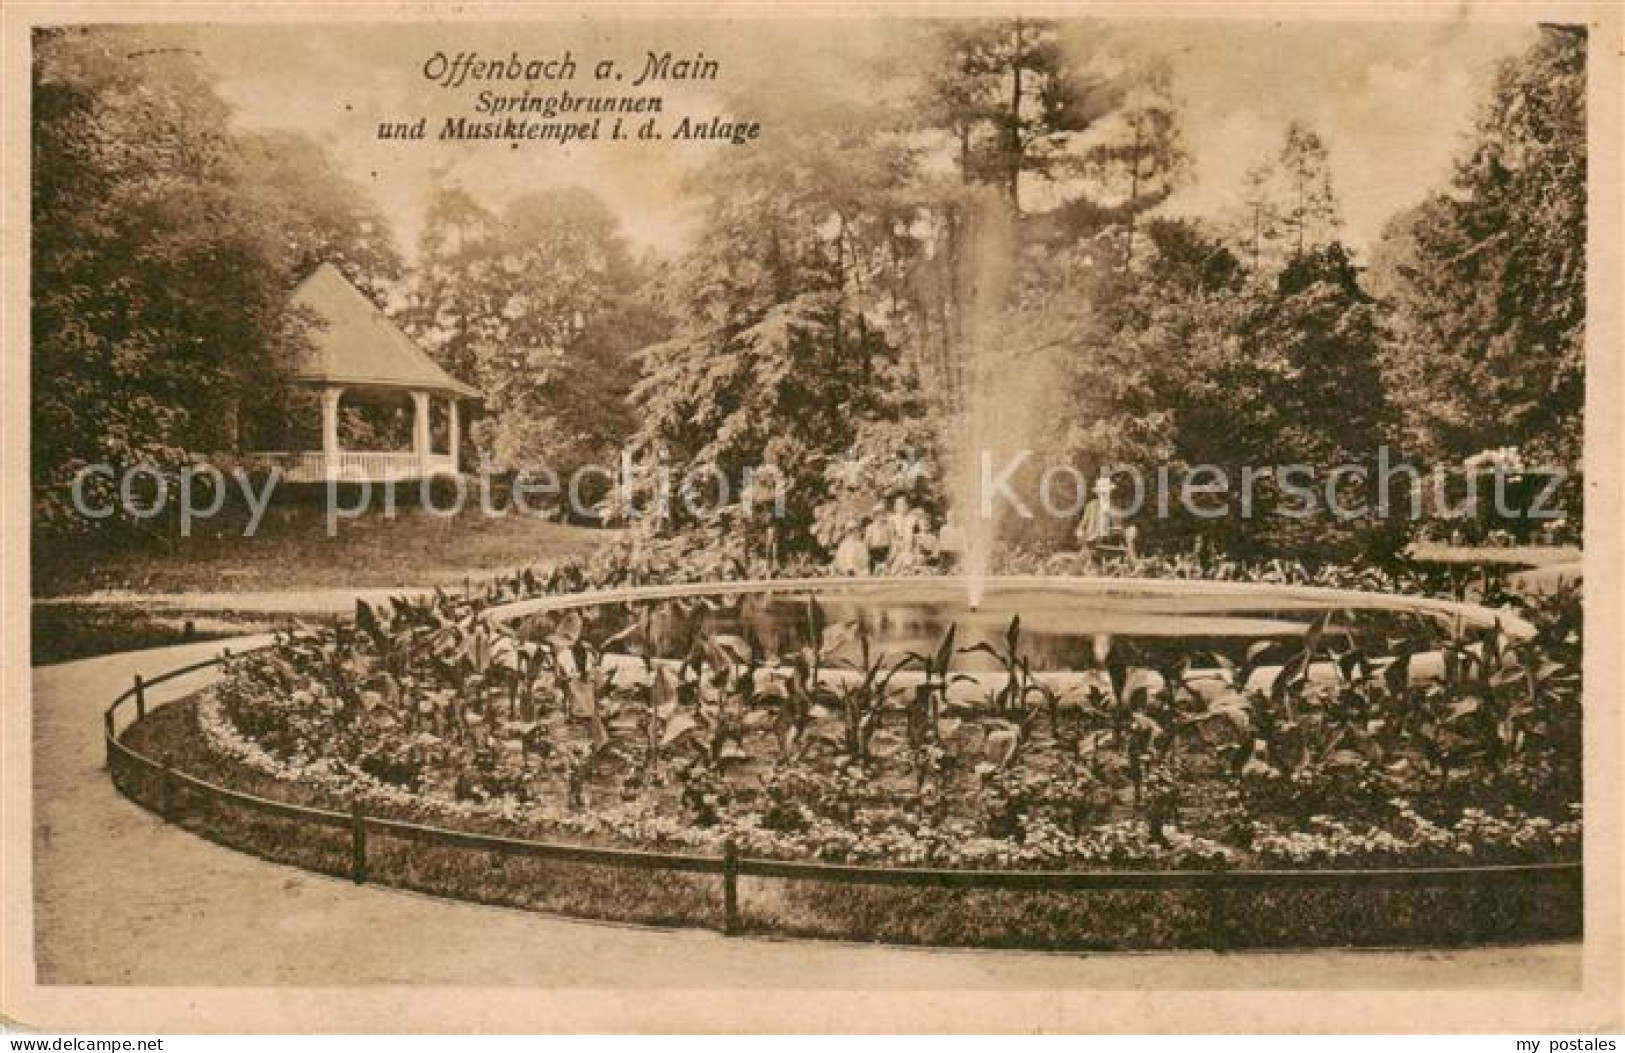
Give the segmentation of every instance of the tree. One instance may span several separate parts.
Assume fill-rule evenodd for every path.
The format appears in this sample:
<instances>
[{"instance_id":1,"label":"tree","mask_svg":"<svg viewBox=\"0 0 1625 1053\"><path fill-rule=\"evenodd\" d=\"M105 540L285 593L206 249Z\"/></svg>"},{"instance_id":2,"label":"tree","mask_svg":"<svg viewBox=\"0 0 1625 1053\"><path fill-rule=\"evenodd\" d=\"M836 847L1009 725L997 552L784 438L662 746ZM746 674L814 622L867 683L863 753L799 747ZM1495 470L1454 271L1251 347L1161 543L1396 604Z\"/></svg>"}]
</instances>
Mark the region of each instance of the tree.
<instances>
[{"instance_id":1,"label":"tree","mask_svg":"<svg viewBox=\"0 0 1625 1053\"><path fill-rule=\"evenodd\" d=\"M1236 243L1242 247L1252 273L1261 273L1267 247L1275 245L1280 237L1279 228L1280 218L1271 184L1273 172L1267 162L1249 168L1244 180L1242 209L1237 225Z\"/></svg>"},{"instance_id":2,"label":"tree","mask_svg":"<svg viewBox=\"0 0 1625 1053\"><path fill-rule=\"evenodd\" d=\"M1326 149L1318 134L1296 120L1289 125L1278 161L1280 176L1284 185L1285 199L1279 214L1282 226L1291 243L1294 256L1300 257L1311 250L1331 243L1336 237L1341 223L1336 195L1333 189Z\"/></svg>"},{"instance_id":3,"label":"tree","mask_svg":"<svg viewBox=\"0 0 1625 1053\"><path fill-rule=\"evenodd\" d=\"M807 106L794 134L764 138L753 150L727 154L702 171L692 184L703 197L702 223L694 245L665 275L662 300L676 323L672 337L644 351L645 374L632 395L640 410L639 446L651 457L665 455L679 472L691 466L716 466L737 487L745 470L771 462L788 482L784 543L791 548L812 544L813 517L830 495L830 462L849 454L869 424L922 415L920 371L938 297L916 285L924 257L919 240L932 224L920 213L914 149L885 129L883 115L859 107Z\"/></svg>"},{"instance_id":4,"label":"tree","mask_svg":"<svg viewBox=\"0 0 1625 1053\"><path fill-rule=\"evenodd\" d=\"M1282 271L1274 289L1254 289L1237 321L1234 351L1225 375L1235 389L1217 416L1211 406L1198 430L1216 441L1205 451L1187 444L1187 453L1229 467L1234 481L1245 468L1272 468L1260 481L1254 517L1229 516L1212 527L1226 550L1237 555L1276 556L1315 560L1346 559L1393 547L1398 520L1378 520L1375 478L1378 450L1390 433L1392 420L1380 365L1381 330L1376 305L1361 287L1348 251L1336 242L1294 257ZM1287 484L1314 486L1315 500L1307 502L1286 492ZM1331 507L1326 487L1336 482L1339 508ZM1331 474L1344 467L1363 474L1339 479ZM1360 515L1339 516L1338 509Z\"/></svg>"},{"instance_id":5,"label":"tree","mask_svg":"<svg viewBox=\"0 0 1625 1053\"><path fill-rule=\"evenodd\" d=\"M517 470L548 467L564 476L587 464L613 465L619 448L635 430L627 397L638 373L635 351L664 335L660 316L637 296L643 278L619 232L617 220L594 194L578 189L534 191L512 201L496 214L458 187L444 187L432 198L402 320L448 370L476 381L486 396L484 414L474 429L477 442L500 467Z\"/></svg>"},{"instance_id":6,"label":"tree","mask_svg":"<svg viewBox=\"0 0 1625 1053\"><path fill-rule=\"evenodd\" d=\"M1370 518L1341 523L1321 505L1308 519L1287 515L1301 504L1265 470L1302 464L1321 481L1338 465L1360 466L1371 472L1391 422L1378 359L1381 332L1376 307L1361 288L1346 250L1336 243L1290 261L1273 284L1245 280L1246 269L1219 234L1192 220L1158 219L1147 224L1147 250L1141 267L1131 276L1113 269L1079 290L1093 306L1074 344L1070 389L1074 423L1067 442L1074 462L1093 468L1112 463L1136 464L1149 484L1153 466L1166 465L1170 488L1166 517L1143 526L1148 544L1176 548L1196 538L1237 556L1322 560L1363 554L1377 533ZM1224 516L1189 514L1179 493L1183 473L1201 464L1222 470L1228 483ZM1254 499L1249 514L1242 513L1242 493L1250 488ZM1375 500L1369 488L1356 495L1351 486L1343 497Z\"/></svg>"},{"instance_id":7,"label":"tree","mask_svg":"<svg viewBox=\"0 0 1625 1053\"><path fill-rule=\"evenodd\" d=\"M1111 132L1084 152L1083 166L1117 203L1117 211L1123 216L1126 228L1124 258L1125 270L1133 265L1137 217L1165 201L1176 189L1190 162L1184 149L1176 104L1172 93L1170 72L1165 61L1141 63L1121 79L1119 108L1110 116Z\"/></svg>"},{"instance_id":8,"label":"tree","mask_svg":"<svg viewBox=\"0 0 1625 1053\"><path fill-rule=\"evenodd\" d=\"M501 310L509 277L502 268L503 231L499 217L475 200L463 187L445 184L432 192L419 238L416 262L404 285L405 303L397 319L453 376L470 379L476 376L478 348L499 342L505 330Z\"/></svg>"},{"instance_id":9,"label":"tree","mask_svg":"<svg viewBox=\"0 0 1625 1053\"><path fill-rule=\"evenodd\" d=\"M283 131L238 134L235 148L238 192L236 208L245 215L277 218L277 235L283 265L292 273L303 278L325 261L339 269L348 280L376 301L384 301L402 275L403 265L389 226L375 202L341 173L336 161L325 147L304 135Z\"/></svg>"},{"instance_id":10,"label":"tree","mask_svg":"<svg viewBox=\"0 0 1625 1053\"><path fill-rule=\"evenodd\" d=\"M501 272L506 279L498 316L504 320L501 342L481 345L475 374L486 397L486 415L478 432L482 446L502 464L515 468L540 463L573 470L586 459L601 458L632 430L624 395L630 370L626 346L613 340L614 326L605 316L628 303L636 278L613 216L594 194L579 189L526 193L504 209Z\"/></svg>"},{"instance_id":11,"label":"tree","mask_svg":"<svg viewBox=\"0 0 1625 1053\"><path fill-rule=\"evenodd\" d=\"M1458 162L1450 187L1390 223L1372 266L1381 292L1394 308L1394 334L1384 357L1411 434L1426 453L1452 460L1508 443L1522 447L1526 458L1565 467L1578 465L1583 444L1586 210L1585 30L1581 27L1547 27L1529 52L1502 65L1475 123L1471 145Z\"/></svg>"},{"instance_id":12,"label":"tree","mask_svg":"<svg viewBox=\"0 0 1625 1053\"><path fill-rule=\"evenodd\" d=\"M1234 223L1234 240L1250 263L1251 271L1261 279L1273 278L1288 261L1332 244L1338 238L1341 220L1326 149L1318 133L1297 120L1289 124L1280 150L1273 158L1250 168L1246 176L1241 210Z\"/></svg>"},{"instance_id":13,"label":"tree","mask_svg":"<svg viewBox=\"0 0 1625 1053\"><path fill-rule=\"evenodd\" d=\"M1115 105L1115 89L1109 78L1082 71L1067 60L1055 22L1018 19L994 21L956 21L938 26L921 102L922 118L928 126L947 128L954 138L961 179L1000 186L1011 210L1020 213L1023 177L1053 181L1078 175L1080 160L1075 149L1081 136Z\"/></svg>"},{"instance_id":14,"label":"tree","mask_svg":"<svg viewBox=\"0 0 1625 1053\"><path fill-rule=\"evenodd\" d=\"M1070 360L1069 402L1075 409L1067 446L1073 461L1093 467L1111 463L1155 464L1184 457L1207 457L1238 430L1235 416L1247 399L1231 369L1238 352L1240 265L1223 241L1192 220L1156 219L1146 225L1148 248L1135 275L1097 266L1083 270L1072 290L1055 301L1089 304L1086 310L1073 309L1081 324Z\"/></svg>"}]
</instances>

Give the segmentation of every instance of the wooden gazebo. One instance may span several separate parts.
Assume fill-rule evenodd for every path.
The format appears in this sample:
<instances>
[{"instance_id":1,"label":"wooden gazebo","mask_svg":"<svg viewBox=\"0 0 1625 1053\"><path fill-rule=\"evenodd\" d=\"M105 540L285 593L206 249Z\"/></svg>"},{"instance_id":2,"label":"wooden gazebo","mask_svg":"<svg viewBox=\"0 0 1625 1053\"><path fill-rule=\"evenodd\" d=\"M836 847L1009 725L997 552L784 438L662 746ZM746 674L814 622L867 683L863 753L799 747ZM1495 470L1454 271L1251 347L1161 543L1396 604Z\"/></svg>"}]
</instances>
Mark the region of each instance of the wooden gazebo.
<instances>
[{"instance_id":1,"label":"wooden gazebo","mask_svg":"<svg viewBox=\"0 0 1625 1053\"><path fill-rule=\"evenodd\" d=\"M316 327L293 374L298 384L319 393L321 412L321 449L309 451L260 451L245 456L262 467L279 467L290 482L403 480L453 474L458 471L461 425L460 402L480 399L479 391L449 375L333 266L324 262L293 291L292 302L315 317ZM409 394L412 406L411 450L351 450L340 447L340 406L348 392L355 398L398 394ZM445 426L437 443L430 422L436 399L444 399Z\"/></svg>"}]
</instances>

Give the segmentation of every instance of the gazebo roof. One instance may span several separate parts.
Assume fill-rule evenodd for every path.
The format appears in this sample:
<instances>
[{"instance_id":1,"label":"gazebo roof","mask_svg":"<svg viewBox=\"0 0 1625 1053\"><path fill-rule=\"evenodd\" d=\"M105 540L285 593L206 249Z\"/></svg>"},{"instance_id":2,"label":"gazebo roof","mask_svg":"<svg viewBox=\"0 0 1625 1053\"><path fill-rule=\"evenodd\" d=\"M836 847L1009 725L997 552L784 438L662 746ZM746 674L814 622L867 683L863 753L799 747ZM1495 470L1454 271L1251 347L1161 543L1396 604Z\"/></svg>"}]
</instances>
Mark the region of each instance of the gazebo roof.
<instances>
[{"instance_id":1,"label":"gazebo roof","mask_svg":"<svg viewBox=\"0 0 1625 1053\"><path fill-rule=\"evenodd\" d=\"M293 373L298 380L339 385L409 388L455 394L466 398L481 398L479 390L450 376L332 265L324 262L293 291L292 303L313 312L320 322Z\"/></svg>"}]
</instances>

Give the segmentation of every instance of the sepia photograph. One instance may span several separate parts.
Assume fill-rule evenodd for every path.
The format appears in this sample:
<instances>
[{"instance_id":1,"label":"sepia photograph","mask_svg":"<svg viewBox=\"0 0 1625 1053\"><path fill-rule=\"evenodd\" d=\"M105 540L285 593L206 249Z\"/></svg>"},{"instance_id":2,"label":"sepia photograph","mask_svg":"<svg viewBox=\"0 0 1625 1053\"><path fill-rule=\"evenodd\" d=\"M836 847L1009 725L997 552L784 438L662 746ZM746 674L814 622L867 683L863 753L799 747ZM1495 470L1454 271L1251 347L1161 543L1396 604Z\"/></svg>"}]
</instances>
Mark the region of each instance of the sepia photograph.
<instances>
[{"instance_id":1,"label":"sepia photograph","mask_svg":"<svg viewBox=\"0 0 1625 1053\"><path fill-rule=\"evenodd\" d=\"M5 17L4 1029L25 1034L704 1032L1496 1033L1553 1036L1549 1050L1612 1050L1621 1027L1620 935L1620 9L1606 5L544 7L15 5Z\"/></svg>"}]
</instances>

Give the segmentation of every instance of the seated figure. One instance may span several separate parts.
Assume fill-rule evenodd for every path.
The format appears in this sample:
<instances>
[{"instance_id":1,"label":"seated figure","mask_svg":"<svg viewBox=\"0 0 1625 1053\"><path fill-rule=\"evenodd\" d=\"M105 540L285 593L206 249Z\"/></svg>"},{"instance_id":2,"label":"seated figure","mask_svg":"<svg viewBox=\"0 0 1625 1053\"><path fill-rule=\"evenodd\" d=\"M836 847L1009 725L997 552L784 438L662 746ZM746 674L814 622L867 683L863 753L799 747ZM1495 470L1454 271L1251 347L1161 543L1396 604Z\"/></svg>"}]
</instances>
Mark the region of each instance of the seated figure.
<instances>
[{"instance_id":1,"label":"seated figure","mask_svg":"<svg viewBox=\"0 0 1625 1053\"><path fill-rule=\"evenodd\" d=\"M1096 555L1108 553L1119 554L1132 559L1137 558L1139 530L1134 524L1126 522L1113 508L1111 502L1112 484L1108 476L1102 474L1097 481L1080 519L1075 535L1080 553L1091 562Z\"/></svg>"}]
</instances>

